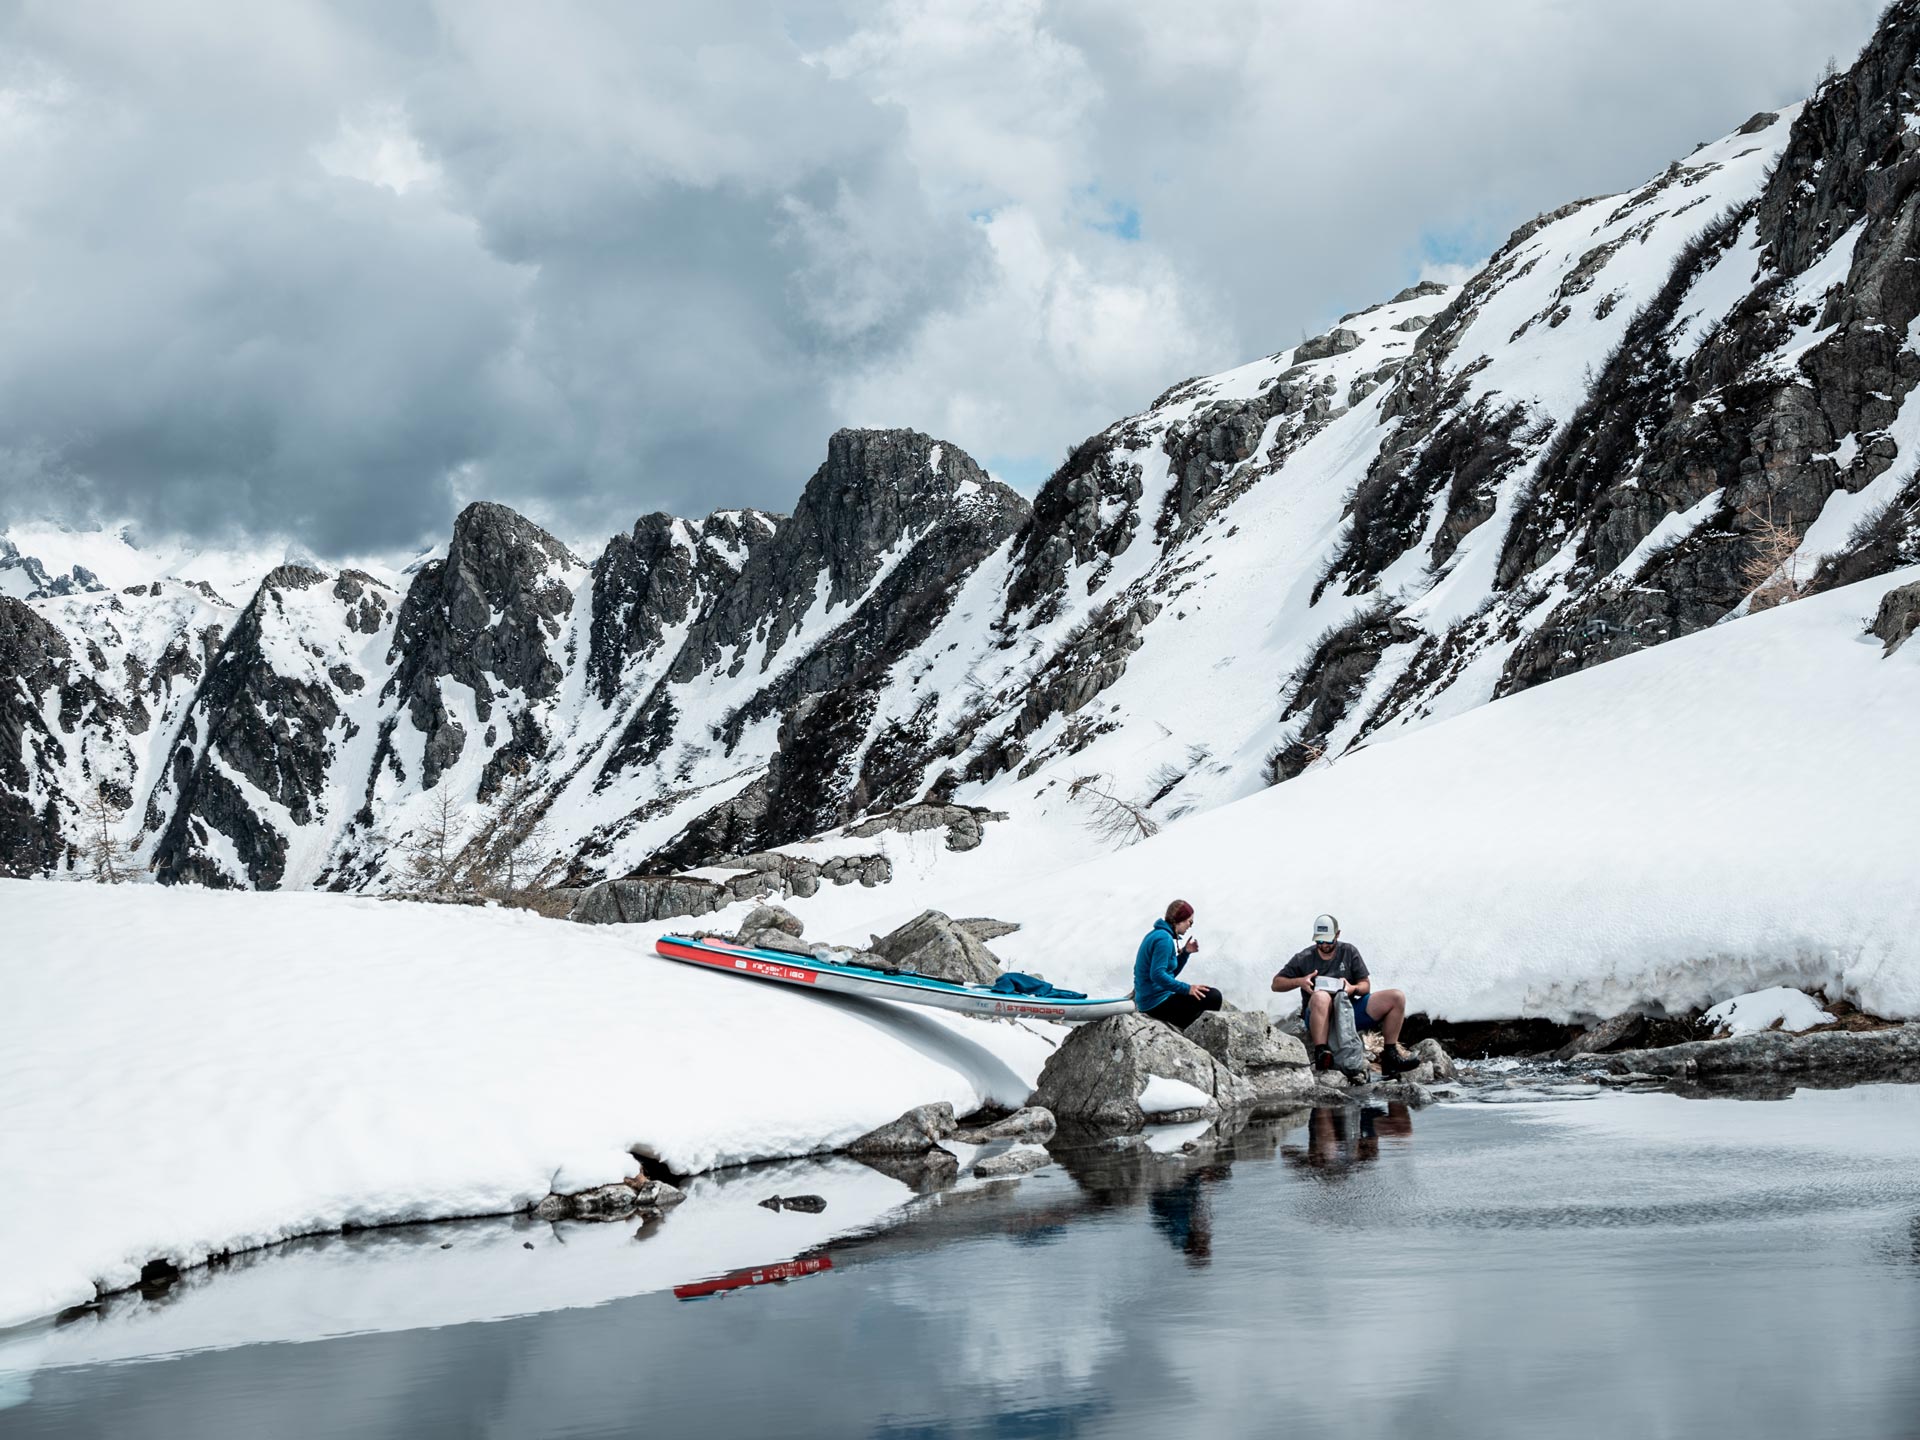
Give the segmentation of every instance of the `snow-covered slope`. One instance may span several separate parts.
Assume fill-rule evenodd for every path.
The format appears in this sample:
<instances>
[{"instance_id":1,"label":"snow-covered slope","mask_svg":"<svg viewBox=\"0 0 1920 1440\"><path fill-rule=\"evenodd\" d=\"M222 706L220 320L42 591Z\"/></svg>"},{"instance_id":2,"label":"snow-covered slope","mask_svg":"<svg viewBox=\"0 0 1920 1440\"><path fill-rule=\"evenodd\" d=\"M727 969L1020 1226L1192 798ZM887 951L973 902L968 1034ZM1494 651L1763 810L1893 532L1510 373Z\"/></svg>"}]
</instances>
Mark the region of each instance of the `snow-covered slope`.
<instances>
[{"instance_id":1,"label":"snow-covered slope","mask_svg":"<svg viewBox=\"0 0 1920 1440\"><path fill-rule=\"evenodd\" d=\"M1182 822L1157 837L1057 873L1038 874L1019 844L950 856L900 847L895 884L875 891L830 889L788 903L820 939L856 941L934 903L956 914L990 914L1024 927L992 943L1007 963L1098 994L1128 985L1137 940L1176 895L1195 904L1201 951L1190 970L1245 1007L1287 1006L1267 985L1282 962L1308 943L1316 913L1335 913L1383 985L1407 988L1415 1008L1452 1020L1535 1015L1566 1021L1661 1005L1677 1013L1773 984L1822 989L1884 1016L1920 1017L1920 642L1892 652L1864 630L1893 586L1920 581L1918 568L1850 586L1674 642L1414 731L1397 731L1295 780ZM1036 825L1021 844L1044 848Z\"/></svg>"},{"instance_id":2,"label":"snow-covered slope","mask_svg":"<svg viewBox=\"0 0 1920 1440\"><path fill-rule=\"evenodd\" d=\"M334 896L233 894L133 886L111 891L0 880L8 941L0 958L0 1152L10 1159L0 1194L0 1234L16 1240L0 1273L0 1328L94 1298L95 1284L124 1287L156 1256L182 1263L340 1225L503 1212L636 1173L636 1145L684 1173L734 1161L803 1154L846 1142L914 1105L947 1099L963 1114L985 1101L1023 1103L1051 1046L1045 1028L983 1023L883 1005L849 1006L680 967L650 956L651 931L585 927L504 910L412 905Z\"/></svg>"},{"instance_id":3,"label":"snow-covered slope","mask_svg":"<svg viewBox=\"0 0 1920 1440\"><path fill-rule=\"evenodd\" d=\"M258 886L392 887L397 854L447 801L470 829L530 789L550 878L579 883L793 844L922 797L1006 813L987 841L1048 870L1097 854L1108 842L1063 815L1149 832L1317 770L1354 748L1807 593L1920 562L1920 285L1907 262L1920 243L1920 0L1899 0L1856 65L1789 112L1761 114L1627 194L1575 202L1522 227L1461 287L1420 284L1302 344L1216 376L1191 379L1076 447L1029 507L947 442L905 431L842 431L787 519L725 511L698 522L651 515L590 558L494 504L463 512L445 552L398 577L280 566L280 580L136 623L121 616L175 594L0 597L0 722L0 871L75 874L81 805L104 772L132 804L126 833L160 878ZM94 636L142 631L141 686L153 687L151 652L194 656L193 694L142 694L155 723L138 730L125 657Z\"/></svg>"}]
</instances>

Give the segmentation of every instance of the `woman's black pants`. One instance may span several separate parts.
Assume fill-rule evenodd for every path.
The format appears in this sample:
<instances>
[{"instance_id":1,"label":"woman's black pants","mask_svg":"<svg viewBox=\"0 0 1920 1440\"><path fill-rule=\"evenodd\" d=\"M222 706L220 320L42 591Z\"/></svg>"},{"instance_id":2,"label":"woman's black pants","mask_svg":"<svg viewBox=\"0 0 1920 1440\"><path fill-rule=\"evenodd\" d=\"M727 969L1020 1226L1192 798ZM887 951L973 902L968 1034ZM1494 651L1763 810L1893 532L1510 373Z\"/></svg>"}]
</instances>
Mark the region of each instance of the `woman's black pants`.
<instances>
[{"instance_id":1,"label":"woman's black pants","mask_svg":"<svg viewBox=\"0 0 1920 1440\"><path fill-rule=\"evenodd\" d=\"M1204 1000L1197 999L1188 993L1178 993L1145 1013L1182 1031L1203 1013L1220 1010L1223 1002L1221 991L1212 987Z\"/></svg>"}]
</instances>

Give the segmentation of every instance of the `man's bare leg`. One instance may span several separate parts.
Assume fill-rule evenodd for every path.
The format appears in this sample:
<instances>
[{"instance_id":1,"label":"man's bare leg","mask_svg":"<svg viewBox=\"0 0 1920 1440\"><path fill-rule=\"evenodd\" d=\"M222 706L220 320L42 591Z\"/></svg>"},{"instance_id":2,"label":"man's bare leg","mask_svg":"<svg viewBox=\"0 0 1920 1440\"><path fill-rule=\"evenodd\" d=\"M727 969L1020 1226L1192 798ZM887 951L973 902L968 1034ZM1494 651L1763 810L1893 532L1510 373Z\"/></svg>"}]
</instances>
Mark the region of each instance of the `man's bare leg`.
<instances>
[{"instance_id":1,"label":"man's bare leg","mask_svg":"<svg viewBox=\"0 0 1920 1440\"><path fill-rule=\"evenodd\" d=\"M1310 997L1308 1015L1308 1031L1310 1042L1315 1046L1327 1044L1330 1020L1331 992L1315 991Z\"/></svg>"},{"instance_id":2,"label":"man's bare leg","mask_svg":"<svg viewBox=\"0 0 1920 1440\"><path fill-rule=\"evenodd\" d=\"M1403 991L1391 990L1370 992L1367 1006L1369 1019L1379 1028L1386 1043L1390 1045L1398 1044L1402 1026L1406 1015L1406 998Z\"/></svg>"}]
</instances>

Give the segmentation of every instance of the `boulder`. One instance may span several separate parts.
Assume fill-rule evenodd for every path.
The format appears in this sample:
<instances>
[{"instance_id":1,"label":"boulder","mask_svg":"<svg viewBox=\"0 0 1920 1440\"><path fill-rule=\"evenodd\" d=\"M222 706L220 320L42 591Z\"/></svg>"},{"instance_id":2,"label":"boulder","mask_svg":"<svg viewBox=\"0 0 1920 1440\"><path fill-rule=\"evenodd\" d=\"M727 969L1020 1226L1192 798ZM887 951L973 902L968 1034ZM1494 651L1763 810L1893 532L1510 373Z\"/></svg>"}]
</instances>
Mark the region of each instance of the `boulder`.
<instances>
[{"instance_id":1,"label":"boulder","mask_svg":"<svg viewBox=\"0 0 1920 1440\"><path fill-rule=\"evenodd\" d=\"M1311 1093L1315 1085L1305 1045L1293 1035L1275 1028L1261 1011L1224 1010L1201 1015L1184 1033L1252 1087L1256 1106L1263 1109L1280 1108Z\"/></svg>"},{"instance_id":2,"label":"boulder","mask_svg":"<svg viewBox=\"0 0 1920 1440\"><path fill-rule=\"evenodd\" d=\"M1284 1066L1305 1067L1309 1062L1307 1050L1297 1037L1274 1029L1267 1017L1259 1011L1224 1010L1203 1014L1186 1028L1185 1035L1237 1074L1244 1076L1255 1070Z\"/></svg>"},{"instance_id":3,"label":"boulder","mask_svg":"<svg viewBox=\"0 0 1920 1440\"><path fill-rule=\"evenodd\" d=\"M798 938L804 931L804 922L780 905L763 904L753 907L739 929L742 935L769 930L776 930Z\"/></svg>"},{"instance_id":4,"label":"boulder","mask_svg":"<svg viewBox=\"0 0 1920 1440\"><path fill-rule=\"evenodd\" d=\"M736 943L759 949L778 951L808 958L816 958L816 947L783 929L767 928L752 930L743 927Z\"/></svg>"},{"instance_id":5,"label":"boulder","mask_svg":"<svg viewBox=\"0 0 1920 1440\"><path fill-rule=\"evenodd\" d=\"M1014 933L1022 928L1020 922L1008 922L986 917L974 917L957 920L953 923L983 944L997 938Z\"/></svg>"},{"instance_id":6,"label":"boulder","mask_svg":"<svg viewBox=\"0 0 1920 1440\"><path fill-rule=\"evenodd\" d=\"M1883 642L1883 656L1894 654L1920 627L1920 581L1888 591L1883 597L1869 629L1870 633Z\"/></svg>"},{"instance_id":7,"label":"boulder","mask_svg":"<svg viewBox=\"0 0 1920 1440\"><path fill-rule=\"evenodd\" d=\"M1001 973L999 964L985 946L941 912L929 910L884 937L874 937L870 950L889 963L890 967L956 983L991 985Z\"/></svg>"},{"instance_id":8,"label":"boulder","mask_svg":"<svg viewBox=\"0 0 1920 1440\"><path fill-rule=\"evenodd\" d=\"M978 1127L956 1130L949 1138L960 1143L979 1145L1004 1140L1018 1140L1043 1143L1054 1135L1057 1129L1055 1118L1049 1110L1035 1106L1027 1106L1002 1119Z\"/></svg>"},{"instance_id":9,"label":"boulder","mask_svg":"<svg viewBox=\"0 0 1920 1440\"><path fill-rule=\"evenodd\" d=\"M1578 1055L1600 1053L1636 1039L1646 1029L1646 1017L1632 1013L1623 1013L1600 1021L1553 1053L1554 1060L1566 1061ZM1422 1043L1437 1043L1430 1040Z\"/></svg>"},{"instance_id":10,"label":"boulder","mask_svg":"<svg viewBox=\"0 0 1920 1440\"><path fill-rule=\"evenodd\" d=\"M665 1181L646 1178L643 1174L626 1182L635 1194L637 1207L643 1211L657 1212L671 1208L685 1201L685 1192Z\"/></svg>"},{"instance_id":11,"label":"boulder","mask_svg":"<svg viewBox=\"0 0 1920 1440\"><path fill-rule=\"evenodd\" d=\"M958 1127L952 1105L946 1102L937 1102L909 1110L896 1120L867 1133L844 1147L845 1153L858 1157L915 1155L936 1149L939 1141L953 1135Z\"/></svg>"},{"instance_id":12,"label":"boulder","mask_svg":"<svg viewBox=\"0 0 1920 1440\"><path fill-rule=\"evenodd\" d=\"M585 1220L622 1218L633 1213L638 1206L637 1192L625 1183L621 1182L582 1191L570 1197L572 1217Z\"/></svg>"},{"instance_id":13,"label":"boulder","mask_svg":"<svg viewBox=\"0 0 1920 1440\"><path fill-rule=\"evenodd\" d=\"M557 1194L548 1194L535 1205L531 1212L534 1218L545 1221L555 1221L566 1218L571 1214L571 1203L569 1197Z\"/></svg>"},{"instance_id":14,"label":"boulder","mask_svg":"<svg viewBox=\"0 0 1920 1440\"><path fill-rule=\"evenodd\" d=\"M981 1157L972 1167L973 1175L982 1178L992 1178L1025 1174L1050 1164L1052 1158L1046 1149L1038 1145L1016 1145L1008 1149Z\"/></svg>"},{"instance_id":15,"label":"boulder","mask_svg":"<svg viewBox=\"0 0 1920 1440\"><path fill-rule=\"evenodd\" d=\"M1357 332L1343 328L1336 328L1327 334L1302 342L1293 352L1292 360L1294 364L1328 358L1357 349L1362 342Z\"/></svg>"},{"instance_id":16,"label":"boulder","mask_svg":"<svg viewBox=\"0 0 1920 1440\"><path fill-rule=\"evenodd\" d=\"M1412 1053L1420 1058L1423 1063L1432 1067L1433 1079L1437 1081L1454 1080L1456 1072L1453 1061L1438 1040L1428 1037L1412 1047Z\"/></svg>"},{"instance_id":17,"label":"boulder","mask_svg":"<svg viewBox=\"0 0 1920 1440\"><path fill-rule=\"evenodd\" d=\"M577 900L568 918L583 923L639 923L711 913L736 899L730 888L712 881L680 876L665 876L602 881L588 888Z\"/></svg>"},{"instance_id":18,"label":"boulder","mask_svg":"<svg viewBox=\"0 0 1920 1440\"><path fill-rule=\"evenodd\" d=\"M1045 1064L1031 1104L1048 1110L1060 1120L1113 1129L1139 1129L1147 1121L1138 1101L1151 1076L1157 1075L1191 1084L1224 1110L1250 1107L1257 1097L1254 1087L1181 1032L1142 1014L1127 1014L1076 1027Z\"/></svg>"}]
</instances>

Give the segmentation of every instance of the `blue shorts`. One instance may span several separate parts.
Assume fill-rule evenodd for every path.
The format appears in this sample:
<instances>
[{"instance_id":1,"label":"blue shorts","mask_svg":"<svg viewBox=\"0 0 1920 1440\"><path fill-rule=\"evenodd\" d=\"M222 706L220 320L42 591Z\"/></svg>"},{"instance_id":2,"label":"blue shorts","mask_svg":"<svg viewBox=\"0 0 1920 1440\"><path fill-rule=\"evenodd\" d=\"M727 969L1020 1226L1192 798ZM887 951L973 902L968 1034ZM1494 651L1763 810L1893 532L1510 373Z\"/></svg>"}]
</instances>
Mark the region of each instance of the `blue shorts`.
<instances>
[{"instance_id":1,"label":"blue shorts","mask_svg":"<svg viewBox=\"0 0 1920 1440\"><path fill-rule=\"evenodd\" d=\"M1357 1030L1366 1030L1375 1026L1368 1012L1368 995L1362 995L1352 998L1352 1003L1355 1025Z\"/></svg>"}]
</instances>

